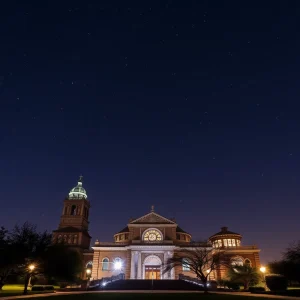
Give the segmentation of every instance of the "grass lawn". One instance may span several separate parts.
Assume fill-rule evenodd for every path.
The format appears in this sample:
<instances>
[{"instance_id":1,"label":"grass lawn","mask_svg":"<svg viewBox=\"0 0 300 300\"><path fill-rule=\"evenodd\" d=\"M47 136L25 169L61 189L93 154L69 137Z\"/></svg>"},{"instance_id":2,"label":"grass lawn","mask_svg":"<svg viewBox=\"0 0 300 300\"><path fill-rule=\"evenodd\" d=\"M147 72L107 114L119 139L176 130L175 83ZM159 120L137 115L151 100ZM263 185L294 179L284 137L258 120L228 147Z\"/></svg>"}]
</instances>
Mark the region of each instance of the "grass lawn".
<instances>
[{"instance_id":1,"label":"grass lawn","mask_svg":"<svg viewBox=\"0 0 300 300\"><path fill-rule=\"evenodd\" d=\"M11 292L23 291L24 287L24 285L22 284L6 284L8 285L4 285L2 289L2 291L9 292L10 292L13 291Z\"/></svg>"},{"instance_id":2,"label":"grass lawn","mask_svg":"<svg viewBox=\"0 0 300 300\"><path fill-rule=\"evenodd\" d=\"M24 285L22 284L8 284L3 286L2 291L0 291L0 299L1 297L12 296L18 296L22 295L24 289ZM41 291L31 292L29 287L28 292L28 294L34 294L49 293L49 291L44 291L46 292ZM60 287L56 287L54 288L58 288Z\"/></svg>"},{"instance_id":3,"label":"grass lawn","mask_svg":"<svg viewBox=\"0 0 300 300\"><path fill-rule=\"evenodd\" d=\"M148 293L121 293L115 292L117 293L82 294L66 295L62 295L54 296L49 298L41 297L43 298L35 297L34 300L47 300L45 299L52 300L130 300L128 299L136 300L140 300L138 299L145 300L155 299L168 300L179 300L181 299L188 300L204 299L211 300L264 300L268 298L258 297L237 296L231 295L224 295L210 294L206 295L197 293L172 293L168 294L164 293L158 294L160 293L152 293L154 294Z\"/></svg>"}]
</instances>

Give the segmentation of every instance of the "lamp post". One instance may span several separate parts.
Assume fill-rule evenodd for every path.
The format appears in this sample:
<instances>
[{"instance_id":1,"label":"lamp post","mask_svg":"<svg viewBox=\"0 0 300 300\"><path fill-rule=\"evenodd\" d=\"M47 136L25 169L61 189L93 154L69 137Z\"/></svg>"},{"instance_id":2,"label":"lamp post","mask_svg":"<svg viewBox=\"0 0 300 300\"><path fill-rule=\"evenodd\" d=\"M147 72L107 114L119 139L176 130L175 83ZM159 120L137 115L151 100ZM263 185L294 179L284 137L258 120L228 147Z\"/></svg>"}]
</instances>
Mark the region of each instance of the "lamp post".
<instances>
[{"instance_id":1,"label":"lamp post","mask_svg":"<svg viewBox=\"0 0 300 300\"><path fill-rule=\"evenodd\" d=\"M86 269L87 282L86 289L87 290L89 286L90 276L91 278L91 269Z\"/></svg>"},{"instance_id":2,"label":"lamp post","mask_svg":"<svg viewBox=\"0 0 300 300\"><path fill-rule=\"evenodd\" d=\"M27 294L27 289L29 285L31 288L31 280L35 266L34 264L30 264L28 267L28 270L30 271L27 272L25 282L23 294L25 294L23 295Z\"/></svg>"},{"instance_id":3,"label":"lamp post","mask_svg":"<svg viewBox=\"0 0 300 300\"><path fill-rule=\"evenodd\" d=\"M267 291L266 278L265 277L266 267L262 266L260 268L261 273L262 271L263 277L264 287Z\"/></svg>"},{"instance_id":4,"label":"lamp post","mask_svg":"<svg viewBox=\"0 0 300 300\"><path fill-rule=\"evenodd\" d=\"M28 265L30 266L28 267L30 271L30 275L28 283L28 286L31 287L31 282L32 274L33 270L34 272L35 266L34 264L30 264L32 265Z\"/></svg>"}]
</instances>

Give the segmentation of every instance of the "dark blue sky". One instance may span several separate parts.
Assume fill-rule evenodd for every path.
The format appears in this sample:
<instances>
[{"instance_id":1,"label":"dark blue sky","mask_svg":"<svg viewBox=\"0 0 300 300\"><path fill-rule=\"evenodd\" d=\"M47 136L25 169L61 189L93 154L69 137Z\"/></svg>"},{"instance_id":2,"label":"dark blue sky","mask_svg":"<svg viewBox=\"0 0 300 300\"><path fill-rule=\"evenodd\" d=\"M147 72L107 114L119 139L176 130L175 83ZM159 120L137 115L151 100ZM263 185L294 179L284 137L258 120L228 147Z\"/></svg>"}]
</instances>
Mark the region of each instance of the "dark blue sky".
<instances>
[{"instance_id":1,"label":"dark blue sky","mask_svg":"<svg viewBox=\"0 0 300 300\"><path fill-rule=\"evenodd\" d=\"M31 221L38 224L41 229L55 229L58 224L64 198L77 181L79 175L83 174L85 187L92 205L90 231L92 236L102 241L111 240L114 233L126 225L130 217L138 217L148 212L153 203L157 212L167 217L174 217L183 229L191 233L195 239L206 238L225 226L244 235L244 244L258 244L262 250L261 255L263 262L280 257L280 253L291 241L299 239L300 179L299 171L300 155L300 128L299 113L300 107L299 4L295 1L40 1L13 1L0 4L0 61L1 143L0 178L2 187L0 216L1 224L10 227L17 222Z\"/></svg>"}]
</instances>

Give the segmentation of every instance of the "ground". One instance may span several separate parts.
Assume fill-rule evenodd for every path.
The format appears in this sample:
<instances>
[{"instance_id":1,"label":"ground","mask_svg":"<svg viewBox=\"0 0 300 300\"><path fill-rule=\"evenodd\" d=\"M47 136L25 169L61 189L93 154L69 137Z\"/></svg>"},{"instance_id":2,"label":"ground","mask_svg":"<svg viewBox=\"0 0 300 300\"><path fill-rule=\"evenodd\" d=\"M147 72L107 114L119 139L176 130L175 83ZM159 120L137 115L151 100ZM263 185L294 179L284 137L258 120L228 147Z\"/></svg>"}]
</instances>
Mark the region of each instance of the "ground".
<instances>
[{"instance_id":1,"label":"ground","mask_svg":"<svg viewBox=\"0 0 300 300\"><path fill-rule=\"evenodd\" d=\"M130 300L149 300L153 299L158 300L162 299L165 300L184 300L195 300L200 298L204 300L232 300L265 300L268 298L258 297L237 296L233 295L223 295L211 294L205 295L201 293L157 293L121 293L115 292L117 293L100 293L84 294L62 295L57 295L53 297L39 297L29 298L36 300L69 300ZM17 298L19 300L22 298Z\"/></svg>"},{"instance_id":2,"label":"ground","mask_svg":"<svg viewBox=\"0 0 300 300\"><path fill-rule=\"evenodd\" d=\"M169 293L171 294L163 293L149 293L145 294L135 293L110 293L108 294L92 294L70 295L69 299L65 297L58 299L55 296L55 300L71 300L71 298L75 300L130 300L128 299L137 300L139 299L146 300L154 299L157 300L161 299L166 300L178 300L176 299L192 300L202 298L200 299L219 300L228 300L232 299L237 300L248 300L249 298L252 300L256 299L257 300L262 300L266 298L241 297L237 296L225 295L221 295L211 294L207 295L196 293ZM36 298L33 300L37 300Z\"/></svg>"}]
</instances>

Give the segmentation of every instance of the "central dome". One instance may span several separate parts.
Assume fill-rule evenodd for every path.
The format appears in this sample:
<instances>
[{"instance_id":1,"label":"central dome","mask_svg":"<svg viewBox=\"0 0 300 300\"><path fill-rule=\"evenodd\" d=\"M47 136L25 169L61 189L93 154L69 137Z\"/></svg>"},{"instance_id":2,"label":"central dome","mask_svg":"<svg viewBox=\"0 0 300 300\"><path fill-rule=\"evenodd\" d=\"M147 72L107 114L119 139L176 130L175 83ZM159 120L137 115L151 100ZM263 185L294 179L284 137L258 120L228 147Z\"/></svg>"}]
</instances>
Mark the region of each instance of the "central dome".
<instances>
[{"instance_id":1,"label":"central dome","mask_svg":"<svg viewBox=\"0 0 300 300\"><path fill-rule=\"evenodd\" d=\"M81 198L87 199L87 195L86 191L82 186L82 176L80 176L77 186L76 186L70 190L69 195L69 199L83 199Z\"/></svg>"}]
</instances>

